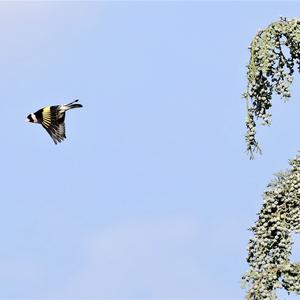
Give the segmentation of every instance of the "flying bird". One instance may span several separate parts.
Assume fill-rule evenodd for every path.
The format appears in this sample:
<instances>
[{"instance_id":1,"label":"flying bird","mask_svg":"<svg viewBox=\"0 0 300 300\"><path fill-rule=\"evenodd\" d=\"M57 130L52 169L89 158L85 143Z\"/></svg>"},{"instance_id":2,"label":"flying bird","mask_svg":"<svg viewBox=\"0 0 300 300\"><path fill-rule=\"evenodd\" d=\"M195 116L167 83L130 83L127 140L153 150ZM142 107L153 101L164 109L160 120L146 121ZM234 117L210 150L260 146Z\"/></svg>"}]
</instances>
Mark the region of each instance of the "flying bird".
<instances>
[{"instance_id":1,"label":"flying bird","mask_svg":"<svg viewBox=\"0 0 300 300\"><path fill-rule=\"evenodd\" d=\"M79 108L83 106L79 103L75 103L79 101L78 99L68 104L65 104L45 107L35 112L28 115L25 121L28 122L41 124L46 130L53 140L55 144L62 142L66 138L65 131L65 112L69 110L75 108Z\"/></svg>"}]
</instances>

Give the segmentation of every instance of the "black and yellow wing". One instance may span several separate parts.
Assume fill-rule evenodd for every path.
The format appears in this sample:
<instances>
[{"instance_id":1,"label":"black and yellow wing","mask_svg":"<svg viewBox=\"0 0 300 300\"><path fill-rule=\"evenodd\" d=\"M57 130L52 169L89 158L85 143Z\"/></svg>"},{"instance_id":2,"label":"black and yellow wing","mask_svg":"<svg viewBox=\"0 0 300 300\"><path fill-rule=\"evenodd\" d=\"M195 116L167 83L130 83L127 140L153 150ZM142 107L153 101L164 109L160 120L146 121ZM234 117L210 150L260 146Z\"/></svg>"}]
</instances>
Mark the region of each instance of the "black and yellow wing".
<instances>
[{"instance_id":1,"label":"black and yellow wing","mask_svg":"<svg viewBox=\"0 0 300 300\"><path fill-rule=\"evenodd\" d=\"M53 140L55 144L62 142L66 137L65 132L65 122L64 124L65 116L65 112L61 113L59 110L59 106L49 106L42 109L42 125L46 130Z\"/></svg>"}]
</instances>

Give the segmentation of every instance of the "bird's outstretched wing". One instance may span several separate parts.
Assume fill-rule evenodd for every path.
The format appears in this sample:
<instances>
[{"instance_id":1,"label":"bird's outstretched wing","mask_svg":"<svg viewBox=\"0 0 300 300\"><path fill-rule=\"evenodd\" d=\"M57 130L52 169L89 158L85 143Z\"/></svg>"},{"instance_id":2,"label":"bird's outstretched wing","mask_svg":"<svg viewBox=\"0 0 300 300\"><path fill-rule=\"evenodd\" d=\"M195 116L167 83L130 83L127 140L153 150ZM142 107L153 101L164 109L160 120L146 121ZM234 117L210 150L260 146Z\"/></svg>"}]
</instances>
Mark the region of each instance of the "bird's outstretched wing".
<instances>
[{"instance_id":1,"label":"bird's outstretched wing","mask_svg":"<svg viewBox=\"0 0 300 300\"><path fill-rule=\"evenodd\" d=\"M53 125L50 125L48 128L43 125L43 126L46 130L53 140L55 144L62 142L66 137L65 132L65 124L63 123L57 126Z\"/></svg>"},{"instance_id":2,"label":"bird's outstretched wing","mask_svg":"<svg viewBox=\"0 0 300 300\"><path fill-rule=\"evenodd\" d=\"M43 118L42 125L46 130L53 140L55 144L62 142L66 137L65 132L65 124L64 122L65 116L64 112L59 118L57 112L57 107L51 106L53 107L48 107L44 108L42 114L43 114Z\"/></svg>"}]
</instances>

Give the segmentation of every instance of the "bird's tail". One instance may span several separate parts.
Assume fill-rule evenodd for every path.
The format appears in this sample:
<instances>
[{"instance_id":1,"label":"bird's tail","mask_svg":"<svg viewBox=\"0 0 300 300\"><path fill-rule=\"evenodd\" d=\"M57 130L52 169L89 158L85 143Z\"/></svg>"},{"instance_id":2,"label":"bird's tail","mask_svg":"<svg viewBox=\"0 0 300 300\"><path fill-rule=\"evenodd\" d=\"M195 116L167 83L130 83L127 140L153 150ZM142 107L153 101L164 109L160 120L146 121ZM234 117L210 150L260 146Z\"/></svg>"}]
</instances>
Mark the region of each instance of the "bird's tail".
<instances>
[{"instance_id":1,"label":"bird's tail","mask_svg":"<svg viewBox=\"0 0 300 300\"><path fill-rule=\"evenodd\" d=\"M82 107L82 105L75 102L77 102L80 100L78 99L70 103L65 105L68 109L78 108Z\"/></svg>"}]
</instances>

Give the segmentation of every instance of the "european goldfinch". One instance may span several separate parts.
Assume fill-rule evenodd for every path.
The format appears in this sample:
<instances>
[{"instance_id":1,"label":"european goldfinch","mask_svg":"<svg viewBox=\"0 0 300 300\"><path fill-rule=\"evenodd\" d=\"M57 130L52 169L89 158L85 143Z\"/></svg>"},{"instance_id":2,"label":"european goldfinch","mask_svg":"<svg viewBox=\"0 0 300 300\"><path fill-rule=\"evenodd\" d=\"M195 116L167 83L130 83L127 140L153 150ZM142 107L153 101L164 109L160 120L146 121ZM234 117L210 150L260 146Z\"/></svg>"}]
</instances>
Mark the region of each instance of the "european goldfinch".
<instances>
[{"instance_id":1,"label":"european goldfinch","mask_svg":"<svg viewBox=\"0 0 300 300\"><path fill-rule=\"evenodd\" d=\"M65 122L64 124L65 116L65 112L69 110L75 108L79 108L83 106L74 102L78 102L78 99L68 104L65 104L45 107L35 112L28 115L25 121L28 122L41 124L46 130L49 134L53 140L55 144L62 142L66 138L65 131Z\"/></svg>"}]
</instances>

